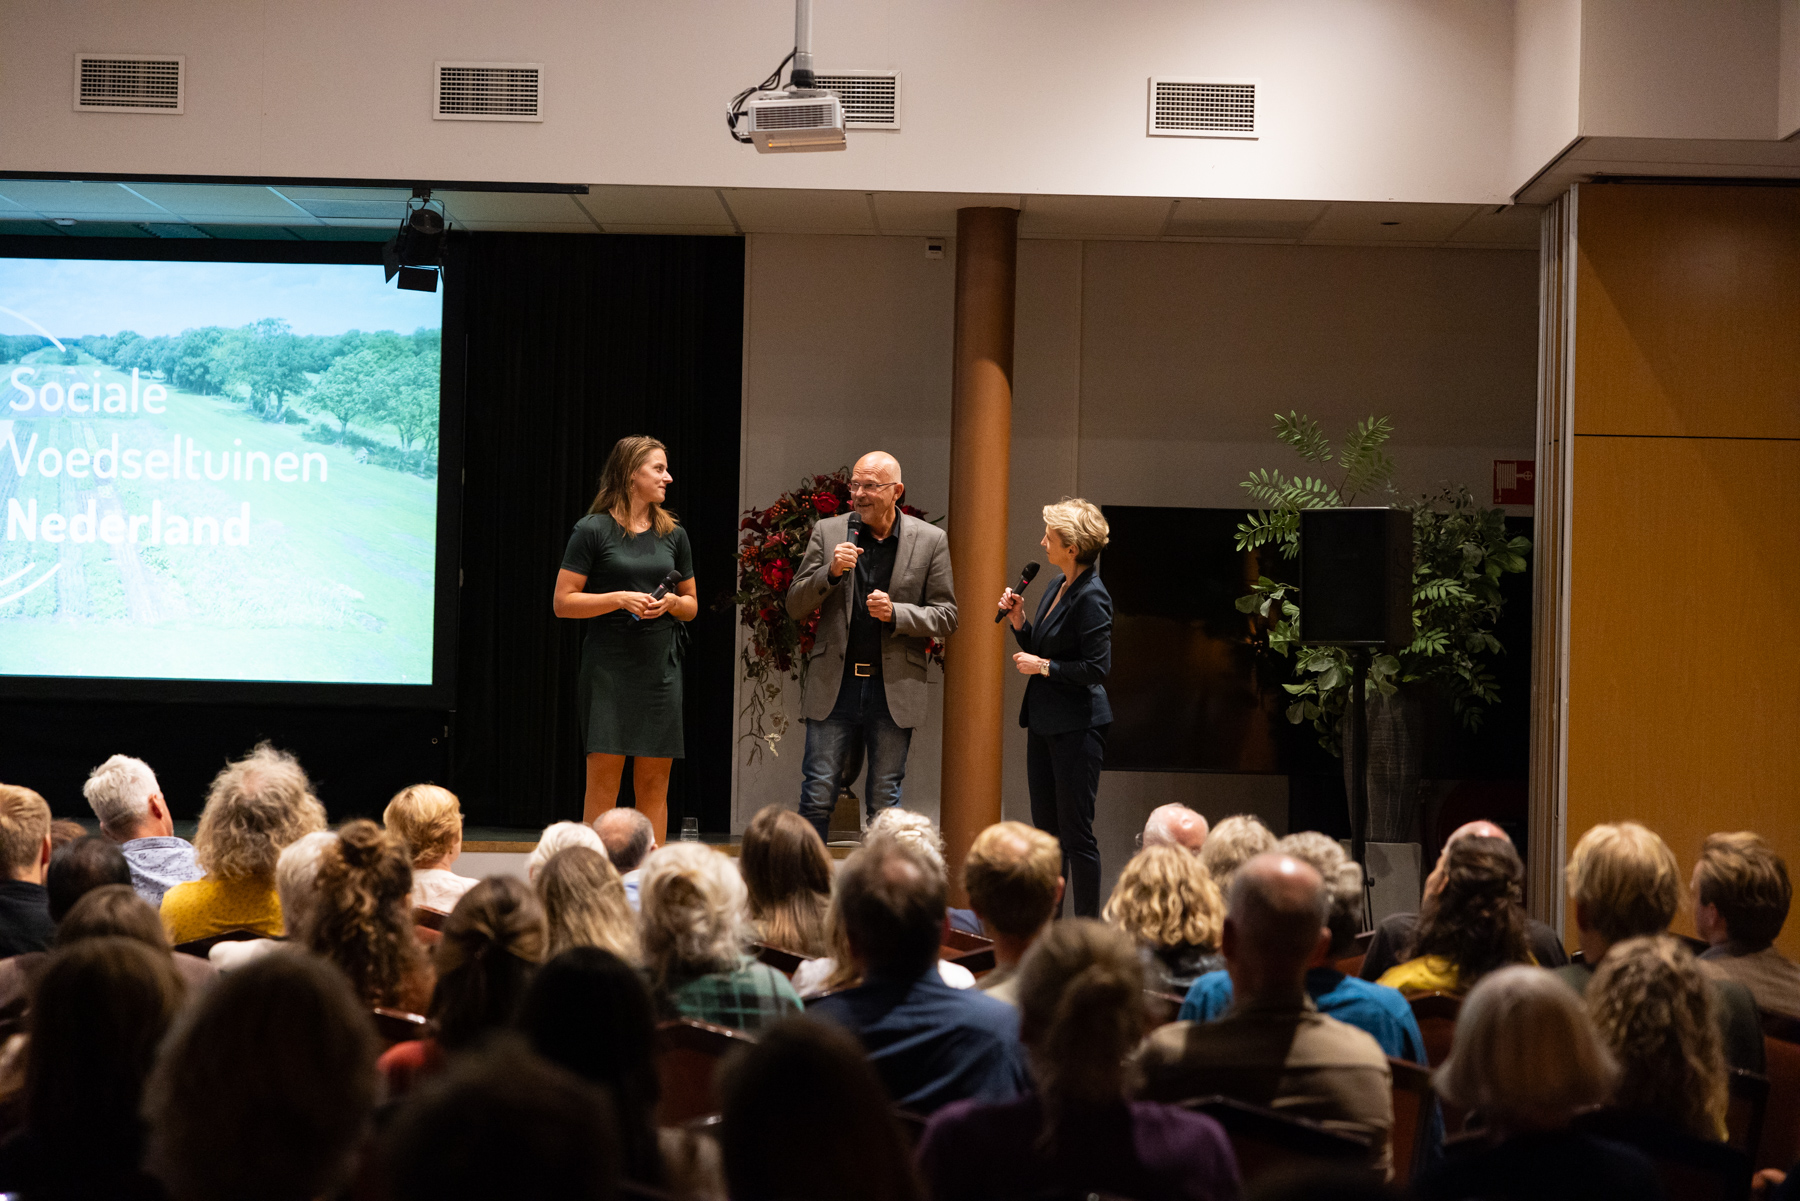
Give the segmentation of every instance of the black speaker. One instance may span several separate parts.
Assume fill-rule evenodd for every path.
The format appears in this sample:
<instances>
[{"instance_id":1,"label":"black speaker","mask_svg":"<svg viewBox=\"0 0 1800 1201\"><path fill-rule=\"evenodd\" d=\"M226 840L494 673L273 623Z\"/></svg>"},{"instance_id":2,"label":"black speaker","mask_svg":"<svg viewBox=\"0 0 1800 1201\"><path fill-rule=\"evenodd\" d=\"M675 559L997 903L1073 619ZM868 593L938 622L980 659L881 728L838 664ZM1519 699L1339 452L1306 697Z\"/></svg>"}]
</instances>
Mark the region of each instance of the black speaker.
<instances>
[{"instance_id":1,"label":"black speaker","mask_svg":"<svg viewBox=\"0 0 1800 1201\"><path fill-rule=\"evenodd\" d=\"M1312 508L1301 512L1300 541L1301 641L1306 644L1402 648L1414 640L1412 616L1413 524L1410 512L1398 508Z\"/></svg>"}]
</instances>

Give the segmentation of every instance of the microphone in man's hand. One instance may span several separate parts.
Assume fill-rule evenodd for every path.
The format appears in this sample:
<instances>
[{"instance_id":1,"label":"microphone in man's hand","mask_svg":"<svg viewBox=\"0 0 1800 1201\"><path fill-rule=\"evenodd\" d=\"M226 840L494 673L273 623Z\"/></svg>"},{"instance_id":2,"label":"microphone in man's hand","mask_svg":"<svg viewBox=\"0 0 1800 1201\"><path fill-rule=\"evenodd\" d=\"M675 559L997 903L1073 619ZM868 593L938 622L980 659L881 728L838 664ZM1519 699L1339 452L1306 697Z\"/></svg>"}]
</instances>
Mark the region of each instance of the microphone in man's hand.
<instances>
[{"instance_id":1,"label":"microphone in man's hand","mask_svg":"<svg viewBox=\"0 0 1800 1201\"><path fill-rule=\"evenodd\" d=\"M860 514L853 510L848 519L848 540L853 541L857 540L863 529L863 521Z\"/></svg>"},{"instance_id":2,"label":"microphone in man's hand","mask_svg":"<svg viewBox=\"0 0 1800 1201\"><path fill-rule=\"evenodd\" d=\"M653 601L659 601L682 582L682 577L679 571L671 569L650 594ZM643 620L637 614L631 614L633 620Z\"/></svg>"},{"instance_id":3,"label":"microphone in man's hand","mask_svg":"<svg viewBox=\"0 0 1800 1201\"><path fill-rule=\"evenodd\" d=\"M1041 565L1035 561L1027 563L1022 570L1020 581L1014 592L1021 597L1041 569ZM1009 615L1009 610L1001 609L996 613L995 624L999 623Z\"/></svg>"}]
</instances>

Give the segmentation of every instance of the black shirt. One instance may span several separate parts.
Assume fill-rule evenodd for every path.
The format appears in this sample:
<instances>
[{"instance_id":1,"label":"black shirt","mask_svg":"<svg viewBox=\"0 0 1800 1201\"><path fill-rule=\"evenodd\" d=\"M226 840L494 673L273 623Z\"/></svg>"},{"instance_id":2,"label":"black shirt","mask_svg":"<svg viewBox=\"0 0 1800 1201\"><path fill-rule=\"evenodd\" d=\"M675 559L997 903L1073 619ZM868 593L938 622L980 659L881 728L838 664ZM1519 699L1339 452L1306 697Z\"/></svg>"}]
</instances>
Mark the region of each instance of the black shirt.
<instances>
[{"instance_id":1,"label":"black shirt","mask_svg":"<svg viewBox=\"0 0 1800 1201\"><path fill-rule=\"evenodd\" d=\"M897 554L899 519L898 514L886 539L877 539L869 528L864 525L855 541L864 553L858 558L852 582L855 590L851 611L849 636L846 651L846 672L853 672L856 664L871 664L870 675L880 674L881 638L890 625L874 618L868 611L866 601L871 591L889 591Z\"/></svg>"},{"instance_id":2,"label":"black shirt","mask_svg":"<svg viewBox=\"0 0 1800 1201\"><path fill-rule=\"evenodd\" d=\"M1415 1185L1413 1195L1421 1201L1629 1201L1658 1201L1666 1195L1653 1165L1642 1153L1627 1145L1569 1131L1517 1135L1496 1147L1475 1149L1451 1157L1430 1170Z\"/></svg>"},{"instance_id":3,"label":"black shirt","mask_svg":"<svg viewBox=\"0 0 1800 1201\"><path fill-rule=\"evenodd\" d=\"M0 959L27 952L47 950L55 934L55 926L49 915L47 889L41 885L24 881L5 879L0 881Z\"/></svg>"}]
</instances>

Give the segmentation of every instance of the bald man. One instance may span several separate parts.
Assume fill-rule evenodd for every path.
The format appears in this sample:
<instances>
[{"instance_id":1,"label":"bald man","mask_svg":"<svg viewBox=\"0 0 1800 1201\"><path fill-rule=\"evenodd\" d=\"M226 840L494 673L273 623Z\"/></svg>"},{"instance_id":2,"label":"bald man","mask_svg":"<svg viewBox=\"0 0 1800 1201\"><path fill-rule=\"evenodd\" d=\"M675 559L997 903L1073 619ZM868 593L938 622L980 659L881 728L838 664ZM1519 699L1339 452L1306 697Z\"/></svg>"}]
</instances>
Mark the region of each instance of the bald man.
<instances>
[{"instance_id":1,"label":"bald man","mask_svg":"<svg viewBox=\"0 0 1800 1201\"><path fill-rule=\"evenodd\" d=\"M942 529L898 511L905 489L900 464L888 453L874 450L858 460L851 473L851 514L821 518L815 525L785 602L790 616L802 623L817 610L820 617L802 699L806 736L800 811L825 838L846 765L857 745L863 748L867 765L864 799L867 816L900 803L911 734L927 717L927 647L930 640L947 638L957 627L957 615L947 538Z\"/></svg>"},{"instance_id":2,"label":"bald man","mask_svg":"<svg viewBox=\"0 0 1800 1201\"><path fill-rule=\"evenodd\" d=\"M1204 816L1179 803L1170 803L1158 807L1148 816L1139 844L1145 848L1160 845L1175 845L1196 854L1200 853L1208 835L1208 824Z\"/></svg>"},{"instance_id":3,"label":"bald man","mask_svg":"<svg viewBox=\"0 0 1800 1201\"><path fill-rule=\"evenodd\" d=\"M1406 959L1418 918L1417 913L1395 913L1379 922L1358 975L1364 980L1375 981L1390 968ZM1500 826L1485 820L1475 820L1458 827L1446 840L1436 864L1424 882L1423 895L1428 901L1442 891L1449 846L1466 837L1497 838L1512 846L1510 835ZM1540 967L1555 968L1567 964L1570 958L1556 931L1545 923L1527 918L1527 936L1532 954Z\"/></svg>"}]
</instances>

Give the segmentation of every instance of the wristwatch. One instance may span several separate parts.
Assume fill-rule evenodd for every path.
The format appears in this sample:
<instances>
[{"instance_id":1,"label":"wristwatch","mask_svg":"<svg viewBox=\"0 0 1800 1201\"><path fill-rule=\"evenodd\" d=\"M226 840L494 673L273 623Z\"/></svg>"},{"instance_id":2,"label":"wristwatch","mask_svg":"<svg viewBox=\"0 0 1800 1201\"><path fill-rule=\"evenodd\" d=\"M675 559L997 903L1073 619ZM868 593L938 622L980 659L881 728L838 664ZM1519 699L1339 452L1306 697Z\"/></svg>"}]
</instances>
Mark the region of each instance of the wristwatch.
<instances>
[{"instance_id":1,"label":"wristwatch","mask_svg":"<svg viewBox=\"0 0 1800 1201\"><path fill-rule=\"evenodd\" d=\"M1046 659L1041 662L1039 670L1039 674L1047 678L1050 673L1050 661Z\"/></svg>"}]
</instances>

